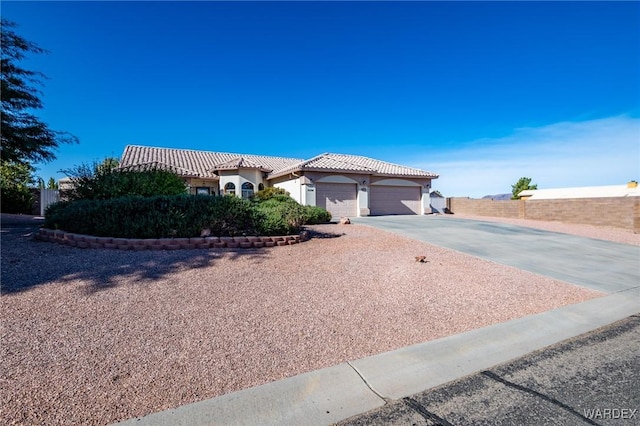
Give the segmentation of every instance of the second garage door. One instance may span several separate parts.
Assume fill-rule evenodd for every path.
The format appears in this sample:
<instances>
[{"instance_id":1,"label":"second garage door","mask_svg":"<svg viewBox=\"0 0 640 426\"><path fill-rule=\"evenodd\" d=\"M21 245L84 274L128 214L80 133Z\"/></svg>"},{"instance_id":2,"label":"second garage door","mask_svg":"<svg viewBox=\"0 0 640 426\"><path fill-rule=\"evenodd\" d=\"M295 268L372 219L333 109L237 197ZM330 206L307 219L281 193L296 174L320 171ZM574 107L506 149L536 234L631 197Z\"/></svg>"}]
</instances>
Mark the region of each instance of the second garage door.
<instances>
[{"instance_id":1,"label":"second garage door","mask_svg":"<svg viewBox=\"0 0 640 426\"><path fill-rule=\"evenodd\" d=\"M342 217L353 217L357 215L357 198L356 200L357 189L355 184L335 183L316 183L316 205L324 208L332 214L333 220L338 220Z\"/></svg>"},{"instance_id":2,"label":"second garage door","mask_svg":"<svg viewBox=\"0 0 640 426\"><path fill-rule=\"evenodd\" d=\"M371 185L370 202L370 210L372 215L390 215L417 214L421 214L421 188L416 186L393 186Z\"/></svg>"}]
</instances>

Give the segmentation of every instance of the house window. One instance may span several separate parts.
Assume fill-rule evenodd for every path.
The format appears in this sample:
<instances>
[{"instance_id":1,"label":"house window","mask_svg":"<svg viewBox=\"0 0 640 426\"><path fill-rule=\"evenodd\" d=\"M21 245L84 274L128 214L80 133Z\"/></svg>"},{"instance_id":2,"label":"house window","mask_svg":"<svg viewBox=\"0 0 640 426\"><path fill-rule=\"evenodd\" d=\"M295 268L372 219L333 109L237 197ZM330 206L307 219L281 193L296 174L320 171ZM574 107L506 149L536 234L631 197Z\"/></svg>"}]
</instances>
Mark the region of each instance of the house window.
<instances>
[{"instance_id":1,"label":"house window","mask_svg":"<svg viewBox=\"0 0 640 426\"><path fill-rule=\"evenodd\" d=\"M235 184L234 184L230 182L226 184L224 188L224 194L227 195L235 195Z\"/></svg>"},{"instance_id":2,"label":"house window","mask_svg":"<svg viewBox=\"0 0 640 426\"><path fill-rule=\"evenodd\" d=\"M263 188L265 188L263 183L260 183L258 186L258 190L261 191L265 189Z\"/></svg>"},{"instance_id":3,"label":"house window","mask_svg":"<svg viewBox=\"0 0 640 426\"><path fill-rule=\"evenodd\" d=\"M197 187L196 190L196 194L199 195L210 195L210 188L208 187Z\"/></svg>"},{"instance_id":4,"label":"house window","mask_svg":"<svg viewBox=\"0 0 640 426\"><path fill-rule=\"evenodd\" d=\"M249 198L253 196L254 192L254 185L248 182L246 182L242 184L242 198Z\"/></svg>"}]
</instances>

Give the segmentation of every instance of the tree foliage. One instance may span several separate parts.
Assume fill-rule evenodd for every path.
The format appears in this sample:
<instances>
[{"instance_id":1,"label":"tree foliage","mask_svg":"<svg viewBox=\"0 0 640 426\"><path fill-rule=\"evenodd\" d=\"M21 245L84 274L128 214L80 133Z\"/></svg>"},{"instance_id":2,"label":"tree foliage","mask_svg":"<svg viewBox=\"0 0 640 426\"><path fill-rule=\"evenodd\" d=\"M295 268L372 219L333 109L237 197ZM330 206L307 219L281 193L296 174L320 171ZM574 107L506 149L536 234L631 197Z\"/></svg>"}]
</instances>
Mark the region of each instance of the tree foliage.
<instances>
[{"instance_id":1,"label":"tree foliage","mask_svg":"<svg viewBox=\"0 0 640 426\"><path fill-rule=\"evenodd\" d=\"M531 178L525 177L521 177L512 187L512 199L516 200L520 198L518 194L524 190L533 190L537 189L537 184L531 184Z\"/></svg>"},{"instance_id":2,"label":"tree foliage","mask_svg":"<svg viewBox=\"0 0 640 426\"><path fill-rule=\"evenodd\" d=\"M63 191L62 197L69 200L91 199L96 200L102 200L130 196L137 196L148 197L162 195L178 195L186 193L186 186L182 179L174 173L164 170L154 169L142 171L122 170L117 168L119 163L117 158L107 158L100 163L95 162L91 165L83 164L62 171L71 179L71 189Z\"/></svg>"},{"instance_id":3,"label":"tree foliage","mask_svg":"<svg viewBox=\"0 0 640 426\"><path fill-rule=\"evenodd\" d=\"M25 164L36 162L46 162L55 159L54 151L61 143L74 143L78 141L76 137L68 133L53 130L32 113L33 110L43 109L43 105L40 97L41 93L35 86L42 86L42 80L46 77L43 73L26 69L20 66L19 62L25 58L27 53L42 54L47 52L34 43L26 40L13 31L17 24L2 18L1 23L0 89L1 107L1 139L0 158L2 162Z\"/></svg>"},{"instance_id":4,"label":"tree foliage","mask_svg":"<svg viewBox=\"0 0 640 426\"><path fill-rule=\"evenodd\" d=\"M47 189L54 190L58 190L59 188L58 182L52 177L50 177L47 183Z\"/></svg>"},{"instance_id":5,"label":"tree foliage","mask_svg":"<svg viewBox=\"0 0 640 426\"><path fill-rule=\"evenodd\" d=\"M2 213L30 213L32 201L32 195L29 187L34 184L33 169L30 165L4 161L0 163L0 205Z\"/></svg>"}]
</instances>

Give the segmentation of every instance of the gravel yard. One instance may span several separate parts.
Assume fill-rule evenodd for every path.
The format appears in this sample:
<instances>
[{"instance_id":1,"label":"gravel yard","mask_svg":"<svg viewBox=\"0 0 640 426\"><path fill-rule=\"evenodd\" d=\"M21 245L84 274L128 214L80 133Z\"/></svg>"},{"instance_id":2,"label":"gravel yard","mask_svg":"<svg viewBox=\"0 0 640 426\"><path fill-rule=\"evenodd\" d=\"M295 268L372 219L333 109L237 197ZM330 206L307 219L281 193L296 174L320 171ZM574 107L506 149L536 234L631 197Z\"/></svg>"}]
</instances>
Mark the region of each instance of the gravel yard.
<instances>
[{"instance_id":1,"label":"gravel yard","mask_svg":"<svg viewBox=\"0 0 640 426\"><path fill-rule=\"evenodd\" d=\"M363 226L355 225L323 225L310 228L319 234L304 244L266 249L157 251L84 250L32 240L27 225L2 221L2 282L0 338L0 417L5 424L105 424L171 408L351 360L598 297L600 293ZM426 255L427 263L415 262L418 255ZM564 230L581 227L564 225Z\"/></svg>"}]
</instances>

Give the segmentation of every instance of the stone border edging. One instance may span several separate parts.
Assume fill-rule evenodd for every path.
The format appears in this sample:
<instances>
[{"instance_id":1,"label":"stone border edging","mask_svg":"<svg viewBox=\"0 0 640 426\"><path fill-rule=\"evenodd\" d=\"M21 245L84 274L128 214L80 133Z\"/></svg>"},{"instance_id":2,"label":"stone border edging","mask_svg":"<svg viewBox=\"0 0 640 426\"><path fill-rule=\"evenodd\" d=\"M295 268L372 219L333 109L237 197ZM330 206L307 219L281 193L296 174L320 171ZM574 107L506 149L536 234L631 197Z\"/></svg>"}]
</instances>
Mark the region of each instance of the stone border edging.
<instances>
[{"instance_id":1,"label":"stone border edging","mask_svg":"<svg viewBox=\"0 0 640 426\"><path fill-rule=\"evenodd\" d=\"M300 235L295 235L264 237L253 236L223 237L160 238L156 239L140 239L100 237L78 234L44 228L40 228L34 238L41 241L53 242L79 248L134 250L138 251L147 250L207 249L212 248L257 248L293 245L304 241Z\"/></svg>"}]
</instances>

